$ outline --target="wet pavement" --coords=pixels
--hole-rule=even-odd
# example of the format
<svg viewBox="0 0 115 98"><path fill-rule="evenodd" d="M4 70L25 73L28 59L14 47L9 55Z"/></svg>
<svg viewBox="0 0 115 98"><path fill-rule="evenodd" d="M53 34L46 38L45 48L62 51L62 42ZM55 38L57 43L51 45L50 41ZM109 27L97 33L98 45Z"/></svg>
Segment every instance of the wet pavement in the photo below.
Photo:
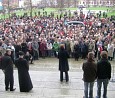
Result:
<svg viewBox="0 0 115 98"><path fill-rule="evenodd" d="M58 59L54 58L48 58L44 59L40 58L40 60L35 61L34 64L30 65L30 74L33 84L34 87L32 91L28 93L20 93L19 89L18 80L18 74L16 68L14 71L14 75L15 83L16 91L12 92L8 91L6 92L4 89L4 75L2 71L0 69L0 98L83 98L83 93L84 93L83 89L84 89L82 78L82 71L81 67L82 67L83 60L76 61L73 59L69 59L69 63L70 67L69 76L70 79L68 83L65 82L65 81L61 83L59 80L58 62ZM115 77L113 77L113 69L112 71L112 78L108 86L108 98L115 98ZM97 83L95 81L94 90L94 98L96 95L97 88L96 85ZM115 61L113 61L111 62L112 66L112 69L114 68L113 66L115 66Z"/></svg>

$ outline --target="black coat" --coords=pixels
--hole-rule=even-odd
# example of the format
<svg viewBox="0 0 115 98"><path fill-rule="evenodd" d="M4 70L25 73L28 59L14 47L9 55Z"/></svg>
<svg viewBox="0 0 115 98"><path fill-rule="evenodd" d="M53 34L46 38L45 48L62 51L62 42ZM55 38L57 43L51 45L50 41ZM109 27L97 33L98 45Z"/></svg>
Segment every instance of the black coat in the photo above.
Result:
<svg viewBox="0 0 115 98"><path fill-rule="evenodd" d="M74 45L74 54L75 58L79 58L79 56L80 50L79 45Z"/></svg>
<svg viewBox="0 0 115 98"><path fill-rule="evenodd" d="M11 57L8 55L6 53L4 57L3 55L1 62L2 60L1 64L2 62L1 66L2 64L2 70L4 70L6 72L4 73L9 75L13 74L13 63Z"/></svg>
<svg viewBox="0 0 115 98"><path fill-rule="evenodd" d="M19 58L19 60L18 58L15 62L15 64L18 69L19 83L20 88L20 92L29 92L33 87L30 76L28 70L29 72L29 66L27 60Z"/></svg>
<svg viewBox="0 0 115 98"><path fill-rule="evenodd" d="M22 50L26 55L26 53L28 50L28 48L27 43L23 43L21 44Z"/></svg>
<svg viewBox="0 0 115 98"><path fill-rule="evenodd" d="M69 71L69 67L68 60L69 56L68 52L63 49L60 49L59 54L58 52L59 64L59 70L63 72L65 72Z"/></svg>
<svg viewBox="0 0 115 98"><path fill-rule="evenodd" d="M111 66L110 62L106 59L101 59L97 64L97 78L100 79L110 79L111 77Z"/></svg>

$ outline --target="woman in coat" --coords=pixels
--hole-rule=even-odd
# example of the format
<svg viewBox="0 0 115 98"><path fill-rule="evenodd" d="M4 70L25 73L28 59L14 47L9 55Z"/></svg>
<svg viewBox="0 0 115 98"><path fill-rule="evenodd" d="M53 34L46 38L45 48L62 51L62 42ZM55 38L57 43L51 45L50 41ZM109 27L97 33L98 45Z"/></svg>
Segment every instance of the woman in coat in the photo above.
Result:
<svg viewBox="0 0 115 98"><path fill-rule="evenodd" d="M107 49L108 51L108 59L112 61L113 57L114 50L114 46L111 41L108 45Z"/></svg>
<svg viewBox="0 0 115 98"><path fill-rule="evenodd" d="M15 64L18 69L19 85L20 87L20 92L29 92L33 87L30 76L28 70L29 72L29 66L27 60L24 59L23 56L24 58L24 53L23 52L19 52L19 57L15 62Z"/></svg>
<svg viewBox="0 0 115 98"><path fill-rule="evenodd" d="M66 83L67 82L69 81L68 70L69 72L69 66L68 61L69 55L67 51L65 49L63 45L59 47L61 48L60 49L58 53L59 63L60 76L60 80L62 83L63 79L63 72L65 72Z"/></svg>
<svg viewBox="0 0 115 98"><path fill-rule="evenodd" d="M97 70L97 66L94 60L94 56L93 52L89 52L88 55L88 60L85 62L84 62L82 67L83 73L84 89L84 98L93 98L93 90L94 82L96 78ZM89 95L88 92L88 88L89 90Z"/></svg>

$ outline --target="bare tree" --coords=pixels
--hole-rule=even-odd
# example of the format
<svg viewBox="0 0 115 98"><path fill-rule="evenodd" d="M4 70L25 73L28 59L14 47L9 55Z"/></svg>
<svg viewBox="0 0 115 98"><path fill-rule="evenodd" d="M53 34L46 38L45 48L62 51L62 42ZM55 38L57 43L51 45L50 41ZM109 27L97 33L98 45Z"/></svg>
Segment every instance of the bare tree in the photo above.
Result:
<svg viewBox="0 0 115 98"><path fill-rule="evenodd" d="M64 6L64 5L63 1L65 0L58 0L57 4L58 2L58 6L59 8L63 8Z"/></svg>
<svg viewBox="0 0 115 98"><path fill-rule="evenodd" d="M32 0L30 0L30 8L31 12L30 10L30 16L32 17L33 10L32 9Z"/></svg>
<svg viewBox="0 0 115 98"><path fill-rule="evenodd" d="M3 6L3 11L2 12L5 20L5 7L4 2L2 6Z"/></svg>
<svg viewBox="0 0 115 98"><path fill-rule="evenodd" d="M70 1L72 0L67 0L67 6L70 7Z"/></svg>
<svg viewBox="0 0 115 98"><path fill-rule="evenodd" d="M8 0L7 5L8 3L8 14L10 20L10 1Z"/></svg>
<svg viewBox="0 0 115 98"><path fill-rule="evenodd" d="M77 0L74 0L74 6L76 9L77 5Z"/></svg>

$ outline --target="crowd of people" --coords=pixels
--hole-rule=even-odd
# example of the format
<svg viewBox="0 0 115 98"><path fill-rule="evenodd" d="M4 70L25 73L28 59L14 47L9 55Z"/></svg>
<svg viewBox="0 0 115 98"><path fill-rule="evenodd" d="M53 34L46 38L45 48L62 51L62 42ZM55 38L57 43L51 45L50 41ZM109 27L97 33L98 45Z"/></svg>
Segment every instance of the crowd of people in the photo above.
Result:
<svg viewBox="0 0 115 98"><path fill-rule="evenodd" d="M31 59L31 63L33 63L33 60L38 60L40 56L41 57L45 58L46 57L50 57L57 56L57 53L59 49L60 44L65 44L65 47L71 57L74 57L76 61L77 60L78 60L80 56L81 58L85 59L89 51L93 51L95 53L95 57L99 59L100 59L100 53L103 49L104 50L108 51L110 61L111 59L112 61L115 51L114 53L115 38L114 40L115 34L115 23L110 20L112 19L108 18L104 18L102 19L93 15L92 15L85 17L84 13L77 14L79 13L75 13L75 15L70 17L66 15L62 16L61 15L56 17L52 16L36 16L32 18L28 16L17 17L17 16L5 20L0 23L0 51L4 56L5 51L8 47L12 49L12 58L13 60L17 58L18 58L18 53L19 51L23 51L27 56L28 60ZM83 27L79 25L71 25L67 26L66 23L67 21L71 21L73 20L80 21L84 22L85 26L86 27Z"/></svg>
<svg viewBox="0 0 115 98"><path fill-rule="evenodd" d="M104 51L108 52L108 59L112 61L114 57L115 53L115 23L109 18L105 18L101 19L101 18L94 15L89 15L89 13L86 17L82 12L79 14L76 12L73 16L69 17L66 13L64 16L60 15L61 16L54 17L54 15L48 16L37 16L33 17L25 16L18 17L16 16L9 19L6 19L0 23L0 53L4 58L8 58L3 60L5 62L2 64L6 66L6 59L9 64L11 68L11 76L9 76L9 70L7 74L6 72L7 72L6 68L8 67L3 68L5 72L6 84L6 92L9 88L8 87L10 83L10 90L14 92L13 83L13 67L11 67L14 63L18 69L19 77L20 91L25 92L27 92L33 88L33 87L28 71L29 70L28 63L33 63L33 60L39 60L40 57L44 58L47 57L55 57L59 58L60 82L61 81L62 83L63 79L63 72L65 72L66 78L66 82L70 81L69 80L68 71L69 71L69 67L67 59L70 57L76 59L74 60L79 60L79 58L86 59L88 54L89 61L89 62L95 66L95 64L92 59L92 54L94 54L94 57L98 60L100 60L101 56L101 52ZM73 21L71 20L82 21L85 25L85 27L78 25L66 25L67 20L68 21ZM27 84L22 82L24 78L22 72L26 72L27 77L28 77L26 81L30 81L27 86L23 84ZM85 84L85 93L87 96L87 87L88 83L85 82L95 82L94 81L94 77L91 81L87 80L89 81L84 80ZM97 98L100 98L100 93L101 83L100 83L98 95L99 97ZM28 89L24 90L23 86L28 87ZM83 63L83 71L85 71L84 67L86 66ZM10 53L8 49L12 50L11 51L11 57ZM64 59L66 59L66 63L65 64ZM25 65L22 68L21 65ZM95 76L95 73L91 74ZM103 98L106 98L106 94L104 95L105 97ZM91 52L91 54L87 53ZM92 87L93 87L93 83L92 83ZM11 58L10 60L9 55ZM104 57L106 59L107 59L107 55L106 58ZM99 65L100 63L96 64ZM87 98L89 97L84 97Z"/></svg>

